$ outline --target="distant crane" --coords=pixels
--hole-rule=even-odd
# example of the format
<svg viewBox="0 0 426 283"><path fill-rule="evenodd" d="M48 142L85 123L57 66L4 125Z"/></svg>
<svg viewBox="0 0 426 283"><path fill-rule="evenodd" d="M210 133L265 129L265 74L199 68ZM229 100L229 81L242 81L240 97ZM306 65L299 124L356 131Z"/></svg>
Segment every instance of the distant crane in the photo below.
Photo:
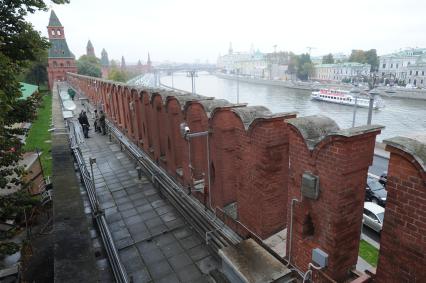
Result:
<svg viewBox="0 0 426 283"><path fill-rule="evenodd" d="M313 47L309 46L305 48L309 49L308 50L308 54L310 55L311 54L311 50L314 49L316 49L316 47Z"/></svg>

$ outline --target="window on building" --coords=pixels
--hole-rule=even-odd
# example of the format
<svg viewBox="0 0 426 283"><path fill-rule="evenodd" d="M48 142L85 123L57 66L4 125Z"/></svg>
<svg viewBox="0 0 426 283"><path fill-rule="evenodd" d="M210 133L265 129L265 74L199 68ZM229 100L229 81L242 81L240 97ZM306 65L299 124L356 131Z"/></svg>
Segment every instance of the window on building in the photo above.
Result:
<svg viewBox="0 0 426 283"><path fill-rule="evenodd" d="M55 61L53 61L53 67L57 67L57 62Z"/></svg>
<svg viewBox="0 0 426 283"><path fill-rule="evenodd" d="M51 30L51 35L55 35L55 30Z"/></svg>
<svg viewBox="0 0 426 283"><path fill-rule="evenodd" d="M423 79L421 79L421 84L423 84Z"/></svg>
<svg viewBox="0 0 426 283"><path fill-rule="evenodd" d="M60 63L60 67L63 67L64 66L63 63Z"/></svg>
<svg viewBox="0 0 426 283"><path fill-rule="evenodd" d="M418 75L418 71L416 71L416 77Z"/></svg>
<svg viewBox="0 0 426 283"><path fill-rule="evenodd" d="M411 77L408 82L409 82L410 85L411 82Z"/></svg>
<svg viewBox="0 0 426 283"><path fill-rule="evenodd" d="M396 64L396 68L398 69L399 65L400 64Z"/></svg>
<svg viewBox="0 0 426 283"><path fill-rule="evenodd" d="M390 66L390 68L393 68L393 62Z"/></svg>
<svg viewBox="0 0 426 283"><path fill-rule="evenodd" d="M382 76L386 75L384 74L386 73L382 72Z"/></svg>
<svg viewBox="0 0 426 283"><path fill-rule="evenodd" d="M61 32L58 28L57 33L57 35L61 35Z"/></svg>
<svg viewBox="0 0 426 283"><path fill-rule="evenodd" d="M382 68L386 68L386 65L385 62L382 66Z"/></svg>
<svg viewBox="0 0 426 283"><path fill-rule="evenodd" d="M412 75L412 71L411 69L409 74Z"/></svg>
<svg viewBox="0 0 426 283"><path fill-rule="evenodd" d="M67 67L70 67L70 61L67 61L66 64Z"/></svg>
<svg viewBox="0 0 426 283"><path fill-rule="evenodd" d="M424 71L422 71L422 76L424 76Z"/></svg>

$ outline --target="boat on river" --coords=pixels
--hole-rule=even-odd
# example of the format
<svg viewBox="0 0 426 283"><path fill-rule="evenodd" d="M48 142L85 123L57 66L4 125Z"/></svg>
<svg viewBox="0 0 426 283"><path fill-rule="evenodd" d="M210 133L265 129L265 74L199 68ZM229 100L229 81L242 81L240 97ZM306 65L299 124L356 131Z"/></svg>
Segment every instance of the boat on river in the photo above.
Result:
<svg viewBox="0 0 426 283"><path fill-rule="evenodd" d="M370 99L367 95L361 95L356 98L353 94L346 90L332 89L320 89L320 90L312 92L311 97L312 100L316 100L333 103L352 106L356 103L358 107L363 107L368 108ZM379 109L384 107L384 104L380 97L375 97L373 104L373 109Z"/></svg>

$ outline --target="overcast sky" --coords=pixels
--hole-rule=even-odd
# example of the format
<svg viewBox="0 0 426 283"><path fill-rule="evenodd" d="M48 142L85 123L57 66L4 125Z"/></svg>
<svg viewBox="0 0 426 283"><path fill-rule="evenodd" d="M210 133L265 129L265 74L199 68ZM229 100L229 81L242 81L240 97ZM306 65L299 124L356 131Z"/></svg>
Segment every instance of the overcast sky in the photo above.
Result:
<svg viewBox="0 0 426 283"><path fill-rule="evenodd" d="M68 45L77 58L84 53L88 38L92 41L98 58L103 47L107 50L110 59L120 59L123 54L127 62L135 62L140 58L144 63L149 51L154 62L164 61L191 62L197 60L215 62L219 54L225 54L231 41L234 51L248 51L251 45L263 52L273 52L273 46L277 44L277 50L289 50L299 53L306 52L308 46L313 47L311 55L320 55L331 52L350 53L351 49L367 49L376 48L379 54L383 54L407 47L426 47L426 0L359 0L355 1L335 0L275 0L217 0L211 1L193 0L72 0L69 5L51 5L64 26ZM45 37L50 12L38 12L28 18Z"/></svg>

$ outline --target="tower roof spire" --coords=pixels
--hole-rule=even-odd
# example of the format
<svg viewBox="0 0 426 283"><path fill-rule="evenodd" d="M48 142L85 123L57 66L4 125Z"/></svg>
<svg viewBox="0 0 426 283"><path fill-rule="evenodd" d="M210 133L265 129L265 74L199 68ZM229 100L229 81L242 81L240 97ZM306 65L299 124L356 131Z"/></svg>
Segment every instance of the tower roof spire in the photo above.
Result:
<svg viewBox="0 0 426 283"><path fill-rule="evenodd" d="M51 13L48 26L51 27L62 27L62 25L59 20L53 9L52 8Z"/></svg>

